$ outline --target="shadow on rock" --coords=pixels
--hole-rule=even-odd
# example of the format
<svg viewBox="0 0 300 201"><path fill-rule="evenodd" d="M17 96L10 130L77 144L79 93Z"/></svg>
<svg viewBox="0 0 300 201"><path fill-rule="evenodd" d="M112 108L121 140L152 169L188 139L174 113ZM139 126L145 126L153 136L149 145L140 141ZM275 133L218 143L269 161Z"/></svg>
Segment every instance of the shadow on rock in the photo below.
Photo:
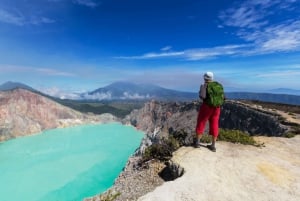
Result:
<svg viewBox="0 0 300 201"><path fill-rule="evenodd" d="M159 171L159 176L165 181L172 181L180 177L184 174L184 169L177 164L171 161L169 161L165 163L166 167L160 172Z"/></svg>

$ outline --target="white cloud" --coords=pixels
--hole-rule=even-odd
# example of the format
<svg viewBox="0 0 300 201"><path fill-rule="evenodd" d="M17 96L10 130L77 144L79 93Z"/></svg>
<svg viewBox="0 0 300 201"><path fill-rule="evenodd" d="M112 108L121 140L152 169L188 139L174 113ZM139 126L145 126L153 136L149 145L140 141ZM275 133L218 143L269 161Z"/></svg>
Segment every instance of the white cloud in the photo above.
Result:
<svg viewBox="0 0 300 201"><path fill-rule="evenodd" d="M277 52L300 51L300 19L294 18L291 19L285 18L281 22L279 17L278 19L277 12L292 12L296 9L295 0L250 0L242 2L241 4L234 4L234 6L220 13L219 18L223 23L218 24L218 28L232 27L236 28L234 34L238 37L244 40L244 43L203 48L186 49L181 51L167 51L172 49L170 45L163 48L158 52L145 53L141 55L129 56L122 56L117 58L126 59L146 59L169 58L180 58L188 60L201 60L215 58L223 56L245 56L269 54ZM271 20L277 19L276 24Z"/></svg>
<svg viewBox="0 0 300 201"><path fill-rule="evenodd" d="M123 96L119 97L113 97L111 92L105 92L107 93L100 92L102 93L95 93L91 94L87 93L83 94L82 99L97 100L110 100L114 98L118 98L126 100L127 99L146 99L150 98L150 96L149 94L145 95L137 94L139 93L133 93L125 92L124 91Z"/></svg>
<svg viewBox="0 0 300 201"><path fill-rule="evenodd" d="M161 47L161 51L168 51L172 49L172 46L166 46L162 48Z"/></svg>
<svg viewBox="0 0 300 201"><path fill-rule="evenodd" d="M14 14L2 9L0 9L0 21L5 23L12 24L16 25L21 26L25 24L25 20L23 16L22 15L18 15Z"/></svg>
<svg viewBox="0 0 300 201"><path fill-rule="evenodd" d="M254 42L258 45L256 46L260 46L262 51L283 51L296 50L300 48L300 19L299 21L295 21L291 23L283 24L276 26L266 28L264 32L259 33L255 38L254 36Z"/></svg>
<svg viewBox="0 0 300 201"><path fill-rule="evenodd" d="M161 48L161 52L153 52L132 56L122 56L116 58L125 59L145 59L168 58L182 58L188 60L198 60L209 59L224 56L244 56L264 54L268 54L276 52L297 51L300 49L300 19L295 19L282 21L272 25L268 17L272 15L276 15L276 11L281 10L290 11L295 9L293 4L297 1L291 0L249 0L226 10L220 13L219 17L223 22L223 24L219 24L217 28L223 28L226 26L237 27L236 35L244 40L244 44L227 45L207 48L202 48L188 49L180 51L168 51L172 49L172 46L168 46Z"/></svg>
<svg viewBox="0 0 300 201"><path fill-rule="evenodd" d="M291 19L285 18L281 22L279 17L278 19L277 12L292 12L296 9L295 0L248 0L234 6L220 13L219 17L222 21L222 23L218 24L218 28L232 27L236 28L234 34L238 37L244 40L244 43L203 48L187 49L179 51L171 51L171 46L163 47L160 52L155 52L145 53L141 55L129 56L122 56L117 58L126 59L146 59L169 58L181 58L187 60L201 60L215 58L225 56L246 56L268 54L277 52L300 51L300 19L294 18ZM277 19L276 24L271 20Z"/></svg>
<svg viewBox="0 0 300 201"><path fill-rule="evenodd" d="M225 25L230 26L237 27L256 28L260 27L268 23L266 22L268 21L263 20L263 16L258 14L256 10L251 6L241 6L241 7L234 9L232 8L225 11L221 13L219 17L223 20Z"/></svg>
<svg viewBox="0 0 300 201"><path fill-rule="evenodd" d="M276 52L281 52L300 51L300 20L294 21L281 24L280 25L270 26L262 30L257 30L252 32L248 32L242 31L237 34L246 41L253 44L253 48L248 50L243 53L245 55L251 55L268 54Z"/></svg>
<svg viewBox="0 0 300 201"><path fill-rule="evenodd" d="M150 95L149 94L145 95L141 95L137 93L132 94L128 92L124 92L122 97L120 98L123 99L149 99L150 97Z"/></svg>
<svg viewBox="0 0 300 201"><path fill-rule="evenodd" d="M256 77L265 78L269 77L272 78L282 78L291 79L291 77L297 77L297 79L300 75L300 71L286 70L282 70L280 71L274 71L266 73L261 73L256 75Z"/></svg>
<svg viewBox="0 0 300 201"><path fill-rule="evenodd" d="M45 17L33 17L27 22L30 24L38 25L42 24L46 24L55 23L55 20Z"/></svg>
<svg viewBox="0 0 300 201"><path fill-rule="evenodd" d="M183 56L184 54L184 52L169 52L155 53L151 52L153 53L148 53L138 56L123 56L117 57L115 58L124 59L144 59L159 58L170 57L174 57Z"/></svg>
<svg viewBox="0 0 300 201"><path fill-rule="evenodd" d="M68 92L64 91L59 88L55 87L51 87L53 88L41 88L38 90L48 95L62 99L78 99L80 98L78 93Z"/></svg>
<svg viewBox="0 0 300 201"><path fill-rule="evenodd" d="M210 48L194 49L187 50L183 51L185 52L184 56L189 60L200 60L212 58L219 56L231 55L235 55L239 54L249 48L249 46L247 45L229 45L225 46L222 46Z"/></svg>
<svg viewBox="0 0 300 201"><path fill-rule="evenodd" d="M272 15L276 15L280 11L285 10L289 11L295 9L293 4L297 1L289 0L249 0L243 2L220 13L219 18L223 21L224 25L229 26L243 28L247 28L256 29L260 28L269 24L267 17Z"/></svg>
<svg viewBox="0 0 300 201"><path fill-rule="evenodd" d="M239 5L228 9L222 12L219 17L223 22L223 24L227 26L236 27L237 29L236 35L244 40L253 44L253 48L244 52L244 55L262 54L285 51L298 51L300 48L300 20L296 18L289 19L273 22L271 22L278 12L292 12L297 7L293 4L297 1L289 0L254 0L250 1L246 1Z"/></svg>
<svg viewBox="0 0 300 201"><path fill-rule="evenodd" d="M74 3L85 6L89 7L94 8L100 5L100 2L96 2L95 0L73 0Z"/></svg>
<svg viewBox="0 0 300 201"><path fill-rule="evenodd" d="M108 100L112 99L112 95L111 92L106 92L108 93L95 93L93 94L85 93L82 98L84 99L95 100Z"/></svg>
<svg viewBox="0 0 300 201"><path fill-rule="evenodd" d="M150 53L148 53L138 56L124 56L118 57L116 58L123 59L154 59L159 58L178 57L183 58L187 60L199 60L208 59L220 56L229 55L235 55L242 54L242 52L246 51L250 46L245 44L243 45L231 45L221 46L209 48L189 49L183 51L173 52Z"/></svg>
<svg viewBox="0 0 300 201"><path fill-rule="evenodd" d="M6 10L0 9L0 22L2 22L19 26L23 26L29 24L36 25L53 23L56 21L54 20L46 17L40 16L36 16L34 15L30 16L26 16L21 12L10 12Z"/></svg>

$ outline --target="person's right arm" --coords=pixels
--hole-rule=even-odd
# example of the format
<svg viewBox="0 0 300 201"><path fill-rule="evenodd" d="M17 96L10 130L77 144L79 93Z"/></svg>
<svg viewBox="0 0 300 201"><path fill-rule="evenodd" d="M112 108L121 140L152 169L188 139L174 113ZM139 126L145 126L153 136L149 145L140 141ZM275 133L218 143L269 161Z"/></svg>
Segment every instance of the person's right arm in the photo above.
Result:
<svg viewBox="0 0 300 201"><path fill-rule="evenodd" d="M204 100L206 97L206 90L207 84L205 84L207 83L203 84L200 86L199 97L200 99Z"/></svg>

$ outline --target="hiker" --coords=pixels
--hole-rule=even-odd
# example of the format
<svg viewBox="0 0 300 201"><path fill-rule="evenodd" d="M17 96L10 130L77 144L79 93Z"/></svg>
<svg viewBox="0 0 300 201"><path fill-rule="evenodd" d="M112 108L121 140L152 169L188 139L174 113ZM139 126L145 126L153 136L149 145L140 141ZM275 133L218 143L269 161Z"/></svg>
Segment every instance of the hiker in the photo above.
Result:
<svg viewBox="0 0 300 201"><path fill-rule="evenodd" d="M196 138L197 136L195 147L200 148L200 140L203 134L205 127L207 121L209 121L209 133L212 137L212 143L206 147L215 153L216 149L215 145L219 132L219 125L220 107L223 103L225 99L224 94L223 87L220 83L213 81L213 72L206 72L203 77L204 77L204 84L200 85L199 97L203 102L199 110L198 115L196 129Z"/></svg>

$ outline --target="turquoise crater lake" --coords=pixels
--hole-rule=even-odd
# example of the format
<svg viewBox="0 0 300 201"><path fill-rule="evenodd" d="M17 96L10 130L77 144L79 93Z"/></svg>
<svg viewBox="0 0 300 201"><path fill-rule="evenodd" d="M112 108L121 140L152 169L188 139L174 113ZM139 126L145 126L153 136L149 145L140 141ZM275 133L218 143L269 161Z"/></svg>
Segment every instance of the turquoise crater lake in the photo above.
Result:
<svg viewBox="0 0 300 201"><path fill-rule="evenodd" d="M129 157L139 145L144 134L131 126L127 126L117 123L108 124L86 125L67 128L49 130L37 135L19 138L0 143L0 193L1 201L75 201L101 193L110 187L125 165Z"/></svg>

